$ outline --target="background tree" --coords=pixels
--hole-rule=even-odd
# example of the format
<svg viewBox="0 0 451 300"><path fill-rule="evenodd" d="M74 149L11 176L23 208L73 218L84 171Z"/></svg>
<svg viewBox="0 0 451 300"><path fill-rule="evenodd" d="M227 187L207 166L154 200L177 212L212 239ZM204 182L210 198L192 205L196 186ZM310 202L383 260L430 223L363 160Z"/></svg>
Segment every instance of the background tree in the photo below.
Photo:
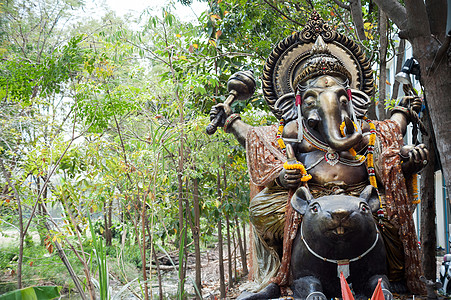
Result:
<svg viewBox="0 0 451 300"><path fill-rule="evenodd" d="M451 33L449 32L451 24L446 24L447 12L445 8L450 4L445 1L408 1L403 4L394 0L374 0L400 30L399 36L407 40L412 44L413 54L420 64L422 78L421 82L425 90L425 97L431 119L437 147L445 180L447 191L451 186L451 156L449 152L450 146L450 131L451 121L449 117L451 110L451 106L447 102L448 96L451 92L451 68L449 62L451 58L450 45Z"/></svg>

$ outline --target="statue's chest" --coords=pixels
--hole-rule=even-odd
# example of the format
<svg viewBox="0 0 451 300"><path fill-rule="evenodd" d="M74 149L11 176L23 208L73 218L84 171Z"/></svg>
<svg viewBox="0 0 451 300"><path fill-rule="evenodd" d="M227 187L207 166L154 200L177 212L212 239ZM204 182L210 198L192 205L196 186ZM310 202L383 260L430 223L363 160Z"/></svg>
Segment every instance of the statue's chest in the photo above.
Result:
<svg viewBox="0 0 451 300"><path fill-rule="evenodd" d="M332 182L342 182L348 185L360 183L368 179L368 175L365 161L361 162L342 152L329 153L317 150L298 154L298 158L304 165L308 173L312 175L312 179L308 182L316 184L324 184Z"/></svg>

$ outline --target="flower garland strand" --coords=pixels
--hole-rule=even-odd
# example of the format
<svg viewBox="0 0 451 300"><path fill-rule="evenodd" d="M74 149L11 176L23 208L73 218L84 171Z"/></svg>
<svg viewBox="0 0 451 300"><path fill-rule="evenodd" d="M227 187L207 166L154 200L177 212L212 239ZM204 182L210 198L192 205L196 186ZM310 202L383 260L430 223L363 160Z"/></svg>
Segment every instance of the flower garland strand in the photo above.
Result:
<svg viewBox="0 0 451 300"><path fill-rule="evenodd" d="M379 204L380 206L377 212L377 215L379 219L379 222L382 226L382 218L384 217L384 213L382 205L382 201L379 193L374 165L374 148L376 140L376 129L374 124L369 120L365 117L364 120L369 124L370 128L370 135L369 142L367 147L368 151L367 158L367 165L369 180L371 185L376 189L378 196L379 200Z"/></svg>
<svg viewBox="0 0 451 300"><path fill-rule="evenodd" d="M413 197L412 204L419 204L421 201L419 197L418 184L418 174L413 174L412 177L412 191Z"/></svg>
<svg viewBox="0 0 451 300"><path fill-rule="evenodd" d="M310 180L313 177L309 174L308 174L306 170L304 165L301 162L297 161L293 164L289 164L288 160L287 162L285 162L283 166L285 170L299 169L301 172L302 177L301 180L302 182L306 182Z"/></svg>
<svg viewBox="0 0 451 300"><path fill-rule="evenodd" d="M304 165L301 162L297 161L293 164L289 164L288 162L289 161L285 162L283 166L285 170L299 169L301 172L302 177L301 180L302 182L306 182L312 178L313 177L309 174L307 172ZM282 118L279 123L278 131L276 137L279 146L284 154L286 154L286 146L283 140L282 135L285 124L284 120Z"/></svg>
<svg viewBox="0 0 451 300"><path fill-rule="evenodd" d="M285 125L284 119L281 119L279 123L278 131L276 137L279 146L284 155L285 153L286 155L286 146L282 138L283 129Z"/></svg>
<svg viewBox="0 0 451 300"><path fill-rule="evenodd" d="M368 147L367 146L368 152L367 156L368 168L368 172L370 184L377 189L377 183L374 165L374 147L376 139L376 134L375 125L369 121L367 121L370 127L370 135Z"/></svg>
<svg viewBox="0 0 451 300"><path fill-rule="evenodd" d="M357 155L356 150L354 148L350 148L349 151L352 156L357 160L361 162L363 162L365 160L365 156L363 155ZM344 130L345 126L346 126L344 121L343 121L340 126L340 131L343 137L345 136ZM356 130L358 130L357 125L353 122L352 122Z"/></svg>

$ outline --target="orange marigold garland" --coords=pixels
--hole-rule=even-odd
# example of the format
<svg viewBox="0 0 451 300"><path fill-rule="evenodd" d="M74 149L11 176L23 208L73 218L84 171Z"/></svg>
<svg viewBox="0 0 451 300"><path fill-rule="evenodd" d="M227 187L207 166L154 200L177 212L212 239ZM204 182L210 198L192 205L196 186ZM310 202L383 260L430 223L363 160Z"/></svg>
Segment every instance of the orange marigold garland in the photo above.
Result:
<svg viewBox="0 0 451 300"><path fill-rule="evenodd" d="M293 164L288 163L288 161L284 163L283 167L288 170L289 169L299 169L301 172L302 177L301 180L302 182L306 182L312 178L313 177L309 174L307 172L304 165L301 162L297 161ZM282 135L285 124L283 119L281 119L279 123L278 131L276 136L278 144L284 154L286 154L286 146L283 140Z"/></svg>
<svg viewBox="0 0 451 300"><path fill-rule="evenodd" d="M285 125L285 123L283 119L281 119L279 123L278 131L276 137L278 144L284 154L286 154L286 146L282 138L283 129Z"/></svg>
<svg viewBox="0 0 451 300"><path fill-rule="evenodd" d="M301 172L302 177L300 181L305 182L311 179L313 177L309 174L308 174L306 170L304 165L300 162L296 161L297 162L293 164L289 164L288 160L287 162L285 162L283 166L286 170L299 169Z"/></svg>
<svg viewBox="0 0 451 300"><path fill-rule="evenodd" d="M359 162L363 162L365 160L365 156L363 155L357 155L357 154L354 148L350 148L349 151L350 153L355 159L361 161ZM343 137L345 136L344 130L345 126L346 126L344 121L343 121L340 126L340 131ZM353 122L352 122L356 130L357 130L357 125Z"/></svg>
<svg viewBox="0 0 451 300"><path fill-rule="evenodd" d="M379 219L379 223L380 223L382 227L382 220L384 216L384 212L383 210L382 203L378 188L377 183L376 175L374 165L374 148L376 141L376 129L374 124L367 119L363 119L366 120L370 127L370 135L369 142L367 148L368 152L367 157L367 166L369 179L370 183L376 190L377 191L380 205L380 207L377 212L377 215Z"/></svg>
<svg viewBox="0 0 451 300"><path fill-rule="evenodd" d="M415 204L419 204L421 201L419 197L418 184L418 174L414 174L413 176L412 174L412 189L413 199L412 203Z"/></svg>

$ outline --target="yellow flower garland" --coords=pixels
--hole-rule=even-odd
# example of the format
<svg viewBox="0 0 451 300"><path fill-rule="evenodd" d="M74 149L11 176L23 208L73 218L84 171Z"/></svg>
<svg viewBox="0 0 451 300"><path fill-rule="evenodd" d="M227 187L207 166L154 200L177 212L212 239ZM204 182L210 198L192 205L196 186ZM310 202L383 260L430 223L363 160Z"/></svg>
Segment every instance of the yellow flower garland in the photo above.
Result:
<svg viewBox="0 0 451 300"><path fill-rule="evenodd" d="M361 155L357 155L357 154L354 148L350 148L349 151L350 153L355 159L361 161L359 162L363 162L365 160L365 156ZM345 122L343 121L340 126L340 131L343 137L345 136L344 130L345 126ZM353 122L352 122L356 130L357 130L357 125Z"/></svg>
<svg viewBox="0 0 451 300"><path fill-rule="evenodd" d="M301 172L302 177L301 180L302 182L306 182L312 178L313 177L309 174L308 174L304 166L301 162L296 161L296 163L292 164L291 165L288 161L286 162L285 162L283 166L286 170L299 169ZM284 154L286 151L286 146L283 140L282 135L284 127L285 124L283 119L281 119L279 123L278 131L276 136L278 144Z"/></svg>
<svg viewBox="0 0 451 300"><path fill-rule="evenodd" d="M419 199L418 182L418 174L414 174L412 177L412 190L413 198L414 198L412 202L414 204L418 204L422 201Z"/></svg>
<svg viewBox="0 0 451 300"><path fill-rule="evenodd" d="M373 123L369 122L368 121L370 128L370 135L368 147L372 147L368 149L367 161L368 165L368 169L370 169L371 168L374 172L374 147L376 139L375 125ZM373 175L373 172L369 172L369 176L370 184L377 189L377 183L375 173Z"/></svg>
<svg viewBox="0 0 451 300"><path fill-rule="evenodd" d="M283 119L281 119L279 123L278 131L276 137L278 144L281 149L284 154L285 152L286 146L282 138L283 129L285 124Z"/></svg>
<svg viewBox="0 0 451 300"><path fill-rule="evenodd" d="M382 202L378 189L376 175L374 165L374 148L376 141L376 130L375 125L366 118L363 120L366 120L370 127L370 135L369 142L367 147L368 151L367 158L367 165L369 180L371 185L377 190L380 205L380 209L382 212ZM378 214L379 216L379 211Z"/></svg>
<svg viewBox="0 0 451 300"><path fill-rule="evenodd" d="M304 165L301 163L297 161L293 164L290 164L288 161L284 163L283 167L287 170L299 169L301 172L302 177L301 180L302 182L306 182L312 178L313 177L309 174L307 172Z"/></svg>

